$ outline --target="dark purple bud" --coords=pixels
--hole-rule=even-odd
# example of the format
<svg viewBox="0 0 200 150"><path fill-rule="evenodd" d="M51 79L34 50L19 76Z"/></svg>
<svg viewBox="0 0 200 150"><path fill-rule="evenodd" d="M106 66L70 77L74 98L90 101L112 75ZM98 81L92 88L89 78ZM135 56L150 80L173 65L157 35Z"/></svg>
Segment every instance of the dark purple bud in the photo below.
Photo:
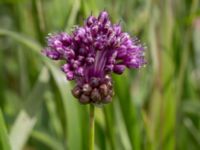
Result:
<svg viewBox="0 0 200 150"><path fill-rule="evenodd" d="M113 45L114 42L116 38L114 37L116 37L115 32L113 32L109 35L108 40L109 45Z"/></svg>
<svg viewBox="0 0 200 150"><path fill-rule="evenodd" d="M69 72L70 70L70 65L68 64L64 64L61 68L61 70L65 73Z"/></svg>
<svg viewBox="0 0 200 150"><path fill-rule="evenodd" d="M48 57L54 60L57 60L61 58L61 57L60 53L54 50L52 50L48 48L44 50L43 49L43 54L44 54Z"/></svg>
<svg viewBox="0 0 200 150"><path fill-rule="evenodd" d="M102 30L103 32L109 36L110 33L114 31L113 30L111 26L110 22L106 22L103 27Z"/></svg>
<svg viewBox="0 0 200 150"><path fill-rule="evenodd" d="M129 39L123 42L125 43L122 44L126 45L127 49L131 48L129 49L131 49L132 44L133 44L131 39Z"/></svg>
<svg viewBox="0 0 200 150"><path fill-rule="evenodd" d="M113 71L114 65L112 64L106 66L106 71L109 72Z"/></svg>
<svg viewBox="0 0 200 150"><path fill-rule="evenodd" d="M62 55L64 54L64 50L63 47L59 46L61 47L57 46L55 49L56 51Z"/></svg>
<svg viewBox="0 0 200 150"><path fill-rule="evenodd" d="M84 74L83 68L81 67L80 67L76 70L76 74L79 76L83 76Z"/></svg>
<svg viewBox="0 0 200 150"><path fill-rule="evenodd" d="M121 43L123 44L129 40L130 40L130 37L128 33L121 33L120 37L121 35Z"/></svg>
<svg viewBox="0 0 200 150"><path fill-rule="evenodd" d="M81 104L87 104L91 101L90 100L89 96L88 96L84 94L82 94L79 100Z"/></svg>
<svg viewBox="0 0 200 150"><path fill-rule="evenodd" d="M61 41L56 39L55 42L54 40L52 44L56 47L62 46L62 42Z"/></svg>
<svg viewBox="0 0 200 150"><path fill-rule="evenodd" d="M92 90L91 94L91 98L93 102L97 102L101 101L101 96L98 90L98 88L97 90L96 88Z"/></svg>
<svg viewBox="0 0 200 150"><path fill-rule="evenodd" d="M80 98L81 93L81 89L77 86L76 86L71 90L73 91L71 91L74 97L79 98Z"/></svg>
<svg viewBox="0 0 200 150"><path fill-rule="evenodd" d="M123 45L119 47L118 50L117 58L120 59L126 56L127 54L127 47Z"/></svg>
<svg viewBox="0 0 200 150"><path fill-rule="evenodd" d="M125 65L115 65L113 71L118 74L122 74L124 71L126 67Z"/></svg>
<svg viewBox="0 0 200 150"><path fill-rule="evenodd" d="M131 58L131 60L130 58L128 62L126 59L126 66L129 68L139 68L140 66L140 60L139 62L140 59L135 58Z"/></svg>
<svg viewBox="0 0 200 150"><path fill-rule="evenodd" d="M49 35L47 41L48 46L54 49L58 49L56 48L61 47L63 46L62 40L61 42L62 38L62 34L60 33L58 34Z"/></svg>
<svg viewBox="0 0 200 150"><path fill-rule="evenodd" d="M101 86L100 84L99 90L101 94L101 95L106 96L108 95L108 90L109 90L107 85L106 84L102 84Z"/></svg>
<svg viewBox="0 0 200 150"><path fill-rule="evenodd" d="M86 25L89 27L97 21L97 19L93 16L89 16L91 17L88 17L86 21Z"/></svg>
<svg viewBox="0 0 200 150"><path fill-rule="evenodd" d="M71 59L75 57L75 52L70 48L65 48L63 52L64 57L67 59Z"/></svg>
<svg viewBox="0 0 200 150"><path fill-rule="evenodd" d="M97 32L98 34L99 27L96 25L95 25L91 28L91 32L93 36L96 36Z"/></svg>
<svg viewBox="0 0 200 150"><path fill-rule="evenodd" d="M113 27L114 31L115 31L116 35L120 35L121 31L121 26L119 24L115 24Z"/></svg>
<svg viewBox="0 0 200 150"><path fill-rule="evenodd" d="M99 15L98 17L98 21L103 24L104 24L108 21L109 21L108 13L106 11L102 11Z"/></svg>
<svg viewBox="0 0 200 150"><path fill-rule="evenodd" d="M100 83L100 79L95 77L92 77L90 80L90 84L92 87L96 87L99 86Z"/></svg>
<svg viewBox="0 0 200 150"><path fill-rule="evenodd" d="M83 27L79 27L81 28L77 28L77 29L74 36L76 36L73 38L77 41L79 41L85 38L86 31L85 30Z"/></svg>
<svg viewBox="0 0 200 150"><path fill-rule="evenodd" d="M71 37L67 34L65 33L61 33L62 37L61 40L64 46L69 46L70 45L72 41Z"/></svg>
<svg viewBox="0 0 200 150"><path fill-rule="evenodd" d="M94 46L96 50L102 50L104 47L100 42L96 41L95 43L94 41Z"/></svg>
<svg viewBox="0 0 200 150"><path fill-rule="evenodd" d="M70 71L66 73L66 76L68 80L73 80L74 79L74 75L73 72Z"/></svg>
<svg viewBox="0 0 200 150"><path fill-rule="evenodd" d="M73 68L76 69L80 66L80 62L78 60L74 60L73 62L72 60L73 66Z"/></svg>
<svg viewBox="0 0 200 150"><path fill-rule="evenodd" d="M90 95L90 93L92 89L90 85L88 84L84 84L82 88L83 93L86 95Z"/></svg>

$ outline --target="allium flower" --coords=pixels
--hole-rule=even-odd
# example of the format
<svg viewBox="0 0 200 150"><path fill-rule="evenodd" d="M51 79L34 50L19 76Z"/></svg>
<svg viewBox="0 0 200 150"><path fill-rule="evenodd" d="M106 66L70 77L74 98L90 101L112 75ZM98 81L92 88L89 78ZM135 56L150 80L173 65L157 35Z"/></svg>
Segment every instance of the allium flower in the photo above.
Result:
<svg viewBox="0 0 200 150"><path fill-rule="evenodd" d="M98 104L107 103L111 101L113 94L112 81L111 76L110 78L111 73L122 74L126 68L138 68L142 67L145 63L144 56L144 49L143 45L139 42L137 38L131 38L128 33L122 31L120 24L111 24L107 11L102 11L97 18L93 16L89 16L82 27L76 27L72 34L62 33L57 34L49 35L47 39L48 46L43 51L46 56L54 60L64 60L64 64L61 68L64 73L65 73L68 80L75 80L76 84L71 93L83 104L93 103Z"/></svg>

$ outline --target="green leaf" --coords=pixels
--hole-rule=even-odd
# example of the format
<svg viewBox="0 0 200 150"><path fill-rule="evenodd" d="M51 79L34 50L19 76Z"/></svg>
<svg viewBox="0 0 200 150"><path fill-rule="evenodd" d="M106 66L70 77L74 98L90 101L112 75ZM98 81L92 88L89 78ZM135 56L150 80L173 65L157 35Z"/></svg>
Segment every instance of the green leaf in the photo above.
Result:
<svg viewBox="0 0 200 150"><path fill-rule="evenodd" d="M80 0L74 0L72 7L72 9L68 19L67 26L65 28L66 31L70 29L71 27L72 29L73 24L74 24L78 13L80 8Z"/></svg>
<svg viewBox="0 0 200 150"><path fill-rule="evenodd" d="M44 67L41 72L39 76L38 80L35 85L32 91L28 97L26 103L23 110L22 108L21 110L15 121L13 126L12 127L9 138L10 138L11 145L13 150L21 150L29 137L32 130L37 120L36 115L38 112L42 103L42 101L43 95L46 89L49 78L48 72L46 67Z"/></svg>
<svg viewBox="0 0 200 150"><path fill-rule="evenodd" d="M129 79L130 79L128 75L127 74L123 74L127 77L125 78L115 75L114 78L115 83L114 83L116 95L117 95L120 107L122 113L123 119L125 123L127 133L129 137L130 142L133 150L134 149L140 150L140 135L141 137L140 131L139 122L137 119L136 106L132 103L131 99L131 95L129 90L126 89L130 89L130 84Z"/></svg>
<svg viewBox="0 0 200 150"><path fill-rule="evenodd" d="M185 117L183 121L185 122L183 122L185 126L194 139L195 141L198 145L199 147L200 145L200 135L197 128L196 128L191 120L192 119L186 118Z"/></svg>
<svg viewBox="0 0 200 150"><path fill-rule="evenodd" d="M3 116L1 109L0 110L0 149L3 150L10 150L10 145L7 132L6 127Z"/></svg>
<svg viewBox="0 0 200 150"><path fill-rule="evenodd" d="M4 29L0 29L0 36L7 36L12 38L18 42L25 45L26 46L27 46L37 53L40 54L40 52L42 48L37 42L23 35L16 33L15 32Z"/></svg>
<svg viewBox="0 0 200 150"><path fill-rule="evenodd" d="M46 133L45 133L41 131L34 131L31 133L31 137L39 141L40 142L44 143L46 145L53 150L64 150L64 148L59 142L57 139L55 139Z"/></svg>
<svg viewBox="0 0 200 150"><path fill-rule="evenodd" d="M62 98L64 110L65 119L67 120L67 142L67 146L70 150L79 149L81 150L81 145L82 141L81 136L81 119L79 113L80 105L76 99L74 99L70 91L71 91L70 85L68 81L66 81L66 79L63 73L54 66L49 63L47 64L52 74L58 88L60 92Z"/></svg>

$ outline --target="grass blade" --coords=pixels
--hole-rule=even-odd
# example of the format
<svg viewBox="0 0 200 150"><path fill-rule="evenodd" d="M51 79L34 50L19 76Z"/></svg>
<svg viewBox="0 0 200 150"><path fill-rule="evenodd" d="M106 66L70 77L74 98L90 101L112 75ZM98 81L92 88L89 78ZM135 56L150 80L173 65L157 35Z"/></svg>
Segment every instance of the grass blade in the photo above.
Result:
<svg viewBox="0 0 200 150"><path fill-rule="evenodd" d="M25 108L21 110L13 126L12 127L9 138L10 138L11 146L12 146L12 150L21 150L29 137L30 134L36 122L36 115L40 107L42 102L43 94L45 91L49 78L47 69L44 67L41 72L39 76L38 80L35 86L29 96L24 107Z"/></svg>
<svg viewBox="0 0 200 150"><path fill-rule="evenodd" d="M1 109L0 110L0 149L3 150L10 150L10 146L7 132L6 127L3 116Z"/></svg>

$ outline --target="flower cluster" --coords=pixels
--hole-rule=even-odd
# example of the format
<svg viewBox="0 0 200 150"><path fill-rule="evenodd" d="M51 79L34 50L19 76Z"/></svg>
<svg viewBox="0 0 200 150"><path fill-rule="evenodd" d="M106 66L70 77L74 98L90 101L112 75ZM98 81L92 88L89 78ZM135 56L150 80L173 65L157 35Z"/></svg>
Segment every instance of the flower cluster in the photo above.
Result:
<svg viewBox="0 0 200 150"><path fill-rule="evenodd" d="M102 11L97 18L93 16L89 16L82 27L76 27L72 34L62 33L57 34L49 35L47 39L48 46L43 51L46 56L54 60L64 60L64 64L61 68L64 73L65 73L68 80L75 80L76 85L72 91L72 93L80 102L85 104L90 103L100 104L103 103L107 103L111 101L113 94L112 84L112 80L110 76L111 73L122 74L126 67L131 68L138 68L142 67L145 63L144 56L144 47L140 43L137 38L131 38L128 33L122 31L120 24L111 24L107 11Z"/></svg>

